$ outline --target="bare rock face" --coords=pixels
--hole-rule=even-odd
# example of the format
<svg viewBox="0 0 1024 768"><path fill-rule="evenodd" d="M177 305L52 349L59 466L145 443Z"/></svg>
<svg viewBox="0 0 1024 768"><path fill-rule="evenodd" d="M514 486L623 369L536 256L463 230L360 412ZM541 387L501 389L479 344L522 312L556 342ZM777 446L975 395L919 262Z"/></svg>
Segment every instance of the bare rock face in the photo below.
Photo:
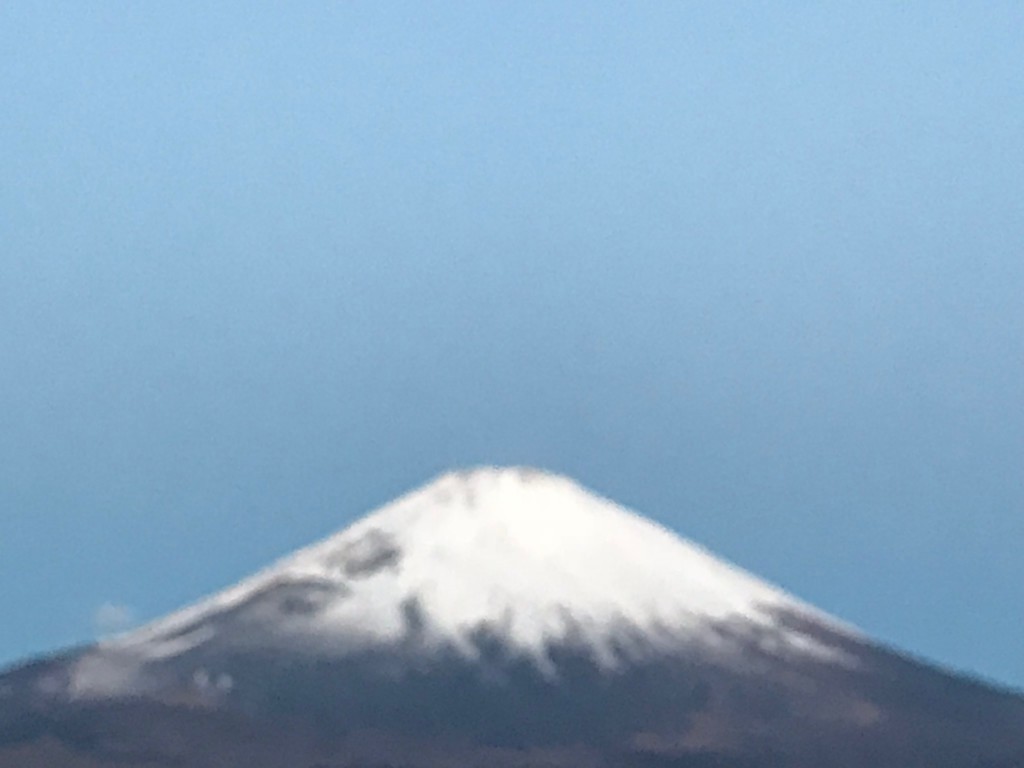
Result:
<svg viewBox="0 0 1024 768"><path fill-rule="evenodd" d="M492 766L807 768L1024 768L1024 698L931 667L879 646L852 628L717 558L699 547L564 478L533 470L488 469L449 474L219 594L119 638L23 665L0 676L0 767L246 766L253 768Z"/></svg>

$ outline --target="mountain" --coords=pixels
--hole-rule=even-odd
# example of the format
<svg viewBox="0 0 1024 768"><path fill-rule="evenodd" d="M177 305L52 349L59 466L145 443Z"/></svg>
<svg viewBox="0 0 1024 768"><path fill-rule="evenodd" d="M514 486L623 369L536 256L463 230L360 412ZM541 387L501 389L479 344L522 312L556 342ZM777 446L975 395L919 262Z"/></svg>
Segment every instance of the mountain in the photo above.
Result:
<svg viewBox="0 0 1024 768"><path fill-rule="evenodd" d="M445 768L449 766L616 768L1024 768L1024 698L904 656L672 533L560 476L519 468L450 473L220 593L120 637L21 665L0 675L0 766L24 768L199 768L240 765L250 768Z"/></svg>

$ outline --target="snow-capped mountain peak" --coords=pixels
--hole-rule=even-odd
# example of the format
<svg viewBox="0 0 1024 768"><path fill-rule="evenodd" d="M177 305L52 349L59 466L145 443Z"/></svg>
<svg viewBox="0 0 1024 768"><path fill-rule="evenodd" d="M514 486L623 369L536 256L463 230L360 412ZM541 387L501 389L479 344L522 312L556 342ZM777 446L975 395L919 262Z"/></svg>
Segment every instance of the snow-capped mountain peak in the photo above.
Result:
<svg viewBox="0 0 1024 768"><path fill-rule="evenodd" d="M842 768L1024 766L1024 698L902 656L714 556L694 544L563 477L524 469L483 469L447 474L207 600L113 640L36 660L0 674L0 764L87 768L172 764L189 768L244 764L257 768L481 765L554 767L740 765L756 768L803 768L828 762Z"/></svg>
<svg viewBox="0 0 1024 768"><path fill-rule="evenodd" d="M774 587L726 563L662 527L558 475L525 468L487 468L449 473L364 517L341 532L292 555L222 593L105 644L108 651L125 651L152 660L180 655L208 645L281 648L339 655L382 644L453 647L469 657L476 653L474 639L481 630L493 633L511 648L534 658L542 668L553 672L546 650L552 644L571 642L585 646L602 666L614 666L622 649L639 644L643 651L687 643L712 647L721 640L708 629L721 622L739 622L753 628L780 653L801 653L839 660L841 655L777 621L779 612L810 616L816 621L834 622Z"/></svg>

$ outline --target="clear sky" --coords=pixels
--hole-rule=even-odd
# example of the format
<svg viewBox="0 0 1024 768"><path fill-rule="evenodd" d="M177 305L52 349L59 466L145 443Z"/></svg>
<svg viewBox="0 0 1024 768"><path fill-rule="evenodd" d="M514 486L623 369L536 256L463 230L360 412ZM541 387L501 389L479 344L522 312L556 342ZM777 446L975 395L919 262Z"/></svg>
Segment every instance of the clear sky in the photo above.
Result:
<svg viewBox="0 0 1024 768"><path fill-rule="evenodd" d="M1024 7L1019 3L472 3L2 3L0 17L0 662L92 638L95 632L155 616L227 584L452 466L518 462L565 472L895 645L1024 689L1024 51Z"/></svg>

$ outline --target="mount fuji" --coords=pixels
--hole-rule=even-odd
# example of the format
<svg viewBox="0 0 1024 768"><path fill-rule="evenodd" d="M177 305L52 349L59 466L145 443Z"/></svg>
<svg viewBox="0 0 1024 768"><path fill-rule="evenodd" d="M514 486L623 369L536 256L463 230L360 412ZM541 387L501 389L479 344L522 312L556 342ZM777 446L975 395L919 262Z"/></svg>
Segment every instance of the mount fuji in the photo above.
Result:
<svg viewBox="0 0 1024 768"><path fill-rule="evenodd" d="M92 645L27 662L0 674L0 766L24 768L199 768L245 764L250 768L501 767L660 768L1024 768L1024 698L907 657L650 521L559 476L521 467L452 472L376 511L335 535L293 554L228 589L141 628Z"/></svg>

